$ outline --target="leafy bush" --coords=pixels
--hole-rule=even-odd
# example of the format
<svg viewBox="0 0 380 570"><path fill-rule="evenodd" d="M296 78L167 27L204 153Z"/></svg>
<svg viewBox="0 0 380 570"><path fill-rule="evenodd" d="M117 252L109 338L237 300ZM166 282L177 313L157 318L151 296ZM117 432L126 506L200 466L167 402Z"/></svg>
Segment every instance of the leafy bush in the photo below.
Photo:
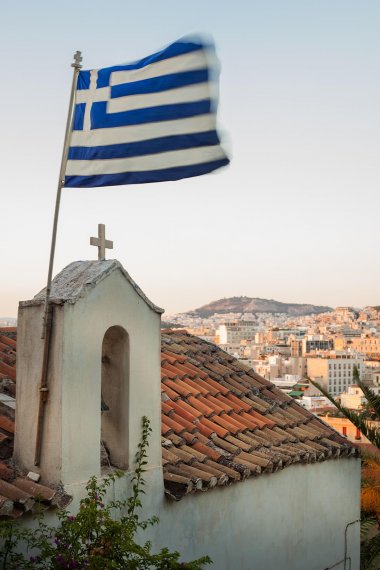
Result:
<svg viewBox="0 0 380 570"><path fill-rule="evenodd" d="M136 467L131 481L132 493L128 500L104 503L108 487L123 473L112 474L100 482L93 476L86 485L87 495L80 502L80 508L75 516L64 510L58 512L58 527L51 527L45 523L42 512L37 516L38 525L36 530L24 529L12 521L0 521L0 561L2 569L19 570L27 569L42 570L82 569L95 570L128 569L149 569L173 570L177 569L200 570L212 561L207 557L185 563L180 561L180 554L164 548L158 554L152 554L150 541L141 544L136 541L136 533L158 523L157 516L140 522L138 511L141 507L141 496L144 492L145 483L143 475L145 469L149 435L151 431L148 419L144 416L142 439L136 455ZM17 550L28 553L22 555Z"/></svg>

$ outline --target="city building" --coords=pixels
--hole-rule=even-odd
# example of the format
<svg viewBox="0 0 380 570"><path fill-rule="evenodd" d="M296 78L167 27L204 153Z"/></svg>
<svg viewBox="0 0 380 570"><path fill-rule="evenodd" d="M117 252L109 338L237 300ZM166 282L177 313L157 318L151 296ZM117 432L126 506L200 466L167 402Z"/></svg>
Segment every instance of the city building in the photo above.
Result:
<svg viewBox="0 0 380 570"><path fill-rule="evenodd" d="M328 399L321 395L309 396L303 394L302 398L299 403L308 410L312 412L325 408L331 405Z"/></svg>
<svg viewBox="0 0 380 570"><path fill-rule="evenodd" d="M351 442L355 444L364 444L369 445L370 443L368 439L364 436L359 429L355 426L346 418L336 417L327 413L323 415L322 420L327 424L345 437Z"/></svg>
<svg viewBox="0 0 380 570"><path fill-rule="evenodd" d="M354 350L361 352L369 356L373 356L380 357L380 336L368 335L358 338L353 338L351 341L350 347Z"/></svg>
<svg viewBox="0 0 380 570"><path fill-rule="evenodd" d="M333 339L328 339L323 335L308 335L302 339L301 344L301 355L303 356L309 354L313 352L333 350L334 346L334 342Z"/></svg>
<svg viewBox="0 0 380 570"><path fill-rule="evenodd" d="M307 374L311 379L317 381L320 385L334 396L336 396L347 390L348 386L354 383L353 373L354 367L358 368L359 376L364 372L364 356L355 353L343 352L338 352L334 354L332 353L327 355L311 356L307 357Z"/></svg>
<svg viewBox="0 0 380 570"><path fill-rule="evenodd" d="M348 386L347 390L340 394L340 403L345 407L354 410L361 410L365 405L367 401L360 387L355 384L351 384L353 385Z"/></svg>
<svg viewBox="0 0 380 570"><path fill-rule="evenodd" d="M237 344L241 342L239 341L250 339L248 340L254 339L257 329L257 323L250 321L237 321L239 322L226 323L222 324L218 327L216 331L216 335L219 340L219 344L223 345L232 344Z"/></svg>

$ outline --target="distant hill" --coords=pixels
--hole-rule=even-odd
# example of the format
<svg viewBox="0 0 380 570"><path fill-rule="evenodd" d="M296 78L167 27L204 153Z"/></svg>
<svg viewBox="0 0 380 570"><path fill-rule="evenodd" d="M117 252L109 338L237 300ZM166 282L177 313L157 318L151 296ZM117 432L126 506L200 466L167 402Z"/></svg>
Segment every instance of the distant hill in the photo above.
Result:
<svg viewBox="0 0 380 570"><path fill-rule="evenodd" d="M215 301L189 312L189 314L194 314L204 318L208 317L216 313L222 314L231 313L286 313L292 316L302 316L310 314L315 314L332 311L333 309L327 306L317 306L310 304L284 303L279 301L257 298L244 297L236 297L226 298Z"/></svg>

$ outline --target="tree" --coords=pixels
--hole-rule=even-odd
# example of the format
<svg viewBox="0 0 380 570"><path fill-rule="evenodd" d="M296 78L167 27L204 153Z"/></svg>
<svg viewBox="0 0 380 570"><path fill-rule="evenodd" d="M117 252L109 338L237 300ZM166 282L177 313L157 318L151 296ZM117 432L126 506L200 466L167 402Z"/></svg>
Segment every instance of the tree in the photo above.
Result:
<svg viewBox="0 0 380 570"><path fill-rule="evenodd" d="M361 551L361 570L378 570L380 566L380 457L373 453L363 453L361 503L362 514L361 531L362 542ZM360 412L348 409L339 402L317 382L310 380L310 382L320 390L324 396L332 402L341 414L351 421L376 448L380 450L380 423L376 424L375 422L380 422L380 396L377 395L361 381L358 368L354 365L353 374L353 380L361 389L367 401L365 408Z"/></svg>
<svg viewBox="0 0 380 570"><path fill-rule="evenodd" d="M166 547L156 554L151 553L151 545L149 541L142 544L136 541L136 534L159 522L157 516L141 522L138 512L142 505L141 497L144 493L145 481L143 477L147 458L148 438L151 431L148 419L143 417L142 440L138 447L135 470L131 483L131 496L125 501L115 501L105 504L105 497L108 488L117 477L124 476L121 472L110 475L100 482L93 476L86 485L87 495L80 502L80 508L75 516L64 510L58 512L58 527L51 527L44 522L42 510L38 516L38 525L37 530L23 529L11 521L0 522L0 562L3 570L22 570L26 569L41 570L83 569L94 570L152 569L163 570L185 569L190 570L200 570L212 561L207 556L190 562L180 562L180 553L170 552ZM21 550L28 554L22 554L17 550Z"/></svg>

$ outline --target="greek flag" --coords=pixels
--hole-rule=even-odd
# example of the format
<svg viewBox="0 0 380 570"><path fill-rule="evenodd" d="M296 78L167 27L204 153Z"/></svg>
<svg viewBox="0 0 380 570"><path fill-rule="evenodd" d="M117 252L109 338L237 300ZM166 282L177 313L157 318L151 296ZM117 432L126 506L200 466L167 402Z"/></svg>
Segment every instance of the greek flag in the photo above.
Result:
<svg viewBox="0 0 380 570"><path fill-rule="evenodd" d="M221 146L216 129L218 66L213 45L194 38L184 38L170 45L161 51L134 63L95 70L80 71L78 76L73 121L65 179L65 187L92 187L147 183L174 180L205 174L228 164L229 160Z"/></svg>

